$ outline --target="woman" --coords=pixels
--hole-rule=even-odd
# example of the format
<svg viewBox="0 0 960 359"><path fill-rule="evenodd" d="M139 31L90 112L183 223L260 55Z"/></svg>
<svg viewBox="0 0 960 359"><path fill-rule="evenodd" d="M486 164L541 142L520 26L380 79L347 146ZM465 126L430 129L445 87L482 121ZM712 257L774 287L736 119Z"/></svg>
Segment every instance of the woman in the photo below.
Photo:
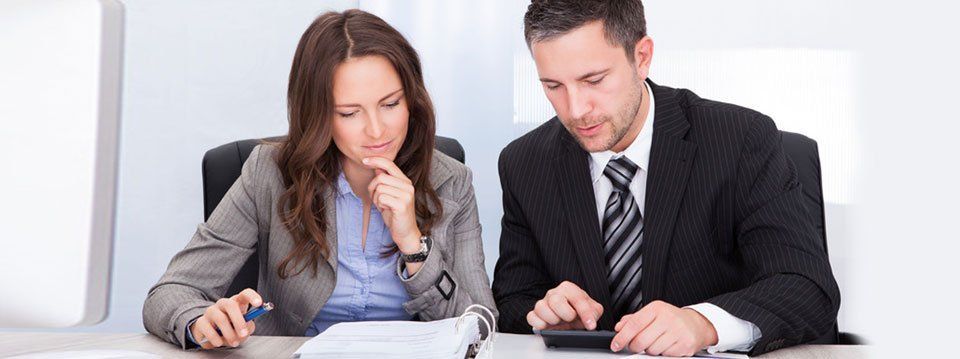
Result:
<svg viewBox="0 0 960 359"><path fill-rule="evenodd" d="M198 345L204 348L239 345L258 328L258 334L291 336L316 335L337 322L365 320L433 320L458 316L471 303L495 308L484 267L480 227L470 172L464 165L434 150L435 123L433 107L425 88L418 56L405 38L380 18L357 9L341 13L328 12L317 18L301 37L293 62L288 88L289 133L281 142L258 145L245 163L240 176L205 223L201 224L189 244L173 258L166 272L148 294L143 310L145 328L155 335L186 348ZM259 286L225 298L225 291L246 259L256 251L260 252ZM243 313L267 300L275 303L276 309L252 322L244 322Z"/></svg>

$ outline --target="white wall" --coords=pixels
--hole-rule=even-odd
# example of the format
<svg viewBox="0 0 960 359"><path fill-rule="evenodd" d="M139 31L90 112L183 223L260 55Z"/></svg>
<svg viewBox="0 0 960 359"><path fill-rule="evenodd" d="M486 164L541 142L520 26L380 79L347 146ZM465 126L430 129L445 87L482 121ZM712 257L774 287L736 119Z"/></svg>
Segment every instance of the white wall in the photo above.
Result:
<svg viewBox="0 0 960 359"><path fill-rule="evenodd" d="M126 22L120 170L112 293L110 315L106 321L86 330L105 331L142 331L141 308L149 287L158 280L175 252L183 248L203 218L200 161L205 150L234 140L282 134L286 131L285 95L290 63L300 35L314 18L325 10L355 7L356 1L193 1L189 0L157 1L129 0L125 2Z"/></svg>
<svg viewBox="0 0 960 359"><path fill-rule="evenodd" d="M921 357L952 356L960 315L955 305L960 294L957 277L960 272L960 236L957 229L960 198L958 161L960 124L956 114L957 85L960 81L960 52L955 45L959 29L955 18L960 7L954 3L924 0L907 3L877 2L857 1L861 8L871 10L862 16L857 34L864 50L859 102L864 114L860 132L864 143L862 197L856 212L852 248L856 248L857 261L848 288L858 294L858 300L849 303L851 316L878 345L877 352L889 357Z"/></svg>

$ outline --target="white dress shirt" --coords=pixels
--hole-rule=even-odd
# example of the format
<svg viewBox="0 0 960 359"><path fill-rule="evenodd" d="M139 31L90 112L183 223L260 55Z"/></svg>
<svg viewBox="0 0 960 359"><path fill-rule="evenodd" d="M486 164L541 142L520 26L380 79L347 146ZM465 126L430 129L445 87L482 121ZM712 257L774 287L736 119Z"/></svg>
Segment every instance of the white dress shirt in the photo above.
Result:
<svg viewBox="0 0 960 359"><path fill-rule="evenodd" d="M590 170L597 208L599 223L603 223L603 217L607 202L613 189L611 182L602 172L611 159L625 156L635 163L639 168L629 187L642 215L646 218L644 213L645 193L653 134L653 126L655 110L655 103L652 90L649 85L645 83L648 95L643 101L649 101L649 109L643 125L636 139L622 153L616 153L609 151L590 153ZM706 348L711 353L730 350L749 351L761 337L761 333L758 327L754 324L736 317L717 306L710 303L701 303L685 307L697 311L712 323L717 333L718 341L716 345Z"/></svg>

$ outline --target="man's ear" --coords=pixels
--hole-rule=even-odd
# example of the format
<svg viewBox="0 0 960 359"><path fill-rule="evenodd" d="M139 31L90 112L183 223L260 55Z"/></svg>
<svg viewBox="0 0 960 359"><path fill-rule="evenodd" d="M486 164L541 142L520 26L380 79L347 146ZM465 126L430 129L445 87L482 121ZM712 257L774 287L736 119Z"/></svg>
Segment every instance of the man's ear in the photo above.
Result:
<svg viewBox="0 0 960 359"><path fill-rule="evenodd" d="M651 64L654 51L654 44L652 38L645 36L637 41L634 47L633 57L635 69L641 80L646 80L649 74L649 69Z"/></svg>

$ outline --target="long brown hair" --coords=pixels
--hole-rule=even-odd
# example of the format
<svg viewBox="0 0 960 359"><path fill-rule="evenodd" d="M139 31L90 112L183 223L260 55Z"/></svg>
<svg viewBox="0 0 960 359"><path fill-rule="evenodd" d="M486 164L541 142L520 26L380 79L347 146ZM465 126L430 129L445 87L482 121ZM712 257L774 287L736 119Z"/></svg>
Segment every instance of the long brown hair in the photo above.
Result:
<svg viewBox="0 0 960 359"><path fill-rule="evenodd" d="M381 56L391 62L401 79L410 114L407 134L394 162L413 183L415 190L415 209L419 230L427 235L442 212L441 202L428 180L433 153L435 130L435 116L432 103L425 88L419 57L407 40L397 31L377 16L354 8L341 13L329 12L320 15L302 35L293 59L288 88L289 131L287 136L279 142L276 160L282 174L285 188L278 201L278 211L286 228L290 231L294 241L294 248L278 265L278 273L281 278L299 274L309 267L315 276L318 263L329 256L325 235L328 226L334 225L325 218L326 208L335 203L324 203L324 191L337 189L334 184L341 171L341 153L332 140L332 119L334 114L333 79L336 67L348 59L369 56Z"/></svg>

